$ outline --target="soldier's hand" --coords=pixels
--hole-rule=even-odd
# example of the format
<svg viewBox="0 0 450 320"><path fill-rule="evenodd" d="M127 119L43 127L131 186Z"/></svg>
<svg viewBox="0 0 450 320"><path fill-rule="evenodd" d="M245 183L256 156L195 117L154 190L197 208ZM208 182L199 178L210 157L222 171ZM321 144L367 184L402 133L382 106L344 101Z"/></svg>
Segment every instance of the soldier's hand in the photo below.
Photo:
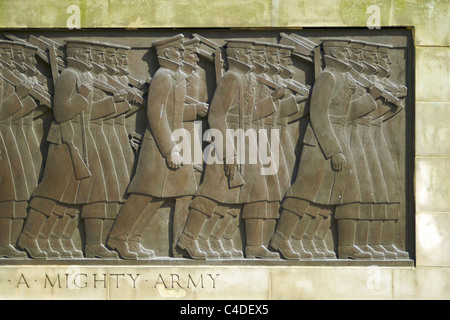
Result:
<svg viewBox="0 0 450 320"><path fill-rule="evenodd" d="M236 172L237 168L237 160L234 156L232 159L225 159L225 165L224 167L226 176L232 179L234 176Z"/></svg>
<svg viewBox="0 0 450 320"><path fill-rule="evenodd" d="M282 86L279 86L272 94L272 100L275 101L276 101L284 97L286 93L286 87Z"/></svg>
<svg viewBox="0 0 450 320"><path fill-rule="evenodd" d="M206 103L202 103L200 104L196 104L195 107L196 112L198 116L205 117L208 113L209 109L209 105Z"/></svg>
<svg viewBox="0 0 450 320"><path fill-rule="evenodd" d="M376 85L371 86L369 90L371 96L375 99L379 98L382 94L383 90L378 84L374 84Z"/></svg>
<svg viewBox="0 0 450 320"><path fill-rule="evenodd" d="M92 87L88 84L81 84L83 85L79 86L78 91L79 93L85 97L86 97L91 93L92 89Z"/></svg>
<svg viewBox="0 0 450 320"><path fill-rule="evenodd" d="M166 160L168 167L174 170L178 169L184 165L182 156L178 153L179 152L173 151L166 159Z"/></svg>
<svg viewBox="0 0 450 320"><path fill-rule="evenodd" d="M118 93L114 94L113 98L114 100L114 102L121 102L125 101L127 93L124 91L119 91Z"/></svg>
<svg viewBox="0 0 450 320"><path fill-rule="evenodd" d="M341 171L345 168L346 164L346 160L345 156L341 153L339 153L332 156L331 161L331 165L333 170L336 171Z"/></svg>
<svg viewBox="0 0 450 320"><path fill-rule="evenodd" d="M17 88L17 95L21 98L23 98L30 94L30 93L32 89L30 84L26 83L21 83Z"/></svg>

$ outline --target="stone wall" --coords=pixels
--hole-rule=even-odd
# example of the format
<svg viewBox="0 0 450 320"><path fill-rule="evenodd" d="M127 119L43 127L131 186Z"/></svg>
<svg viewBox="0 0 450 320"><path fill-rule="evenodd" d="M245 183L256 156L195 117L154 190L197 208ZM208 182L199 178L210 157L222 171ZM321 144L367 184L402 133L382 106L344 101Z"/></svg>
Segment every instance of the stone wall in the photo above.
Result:
<svg viewBox="0 0 450 320"><path fill-rule="evenodd" d="M175 266L109 265L76 266L52 264L43 266L34 264L19 266L6 264L0 260L0 299L66 298L71 299L95 298L100 299L267 299L450 299L450 175L450 102L449 81L450 67L449 2L445 0L375 0L371 1L349 0L249 0L244 2L235 0L150 0L77 0L16 1L0 0L0 29L44 28L109 28L128 29L151 28L339 28L349 27L374 28L411 28L414 34L415 54L415 90L410 91L415 97L415 171L414 175L415 223L415 267L389 266L375 267L368 264L355 267L350 265L328 266L262 265L197 265L190 263Z"/></svg>

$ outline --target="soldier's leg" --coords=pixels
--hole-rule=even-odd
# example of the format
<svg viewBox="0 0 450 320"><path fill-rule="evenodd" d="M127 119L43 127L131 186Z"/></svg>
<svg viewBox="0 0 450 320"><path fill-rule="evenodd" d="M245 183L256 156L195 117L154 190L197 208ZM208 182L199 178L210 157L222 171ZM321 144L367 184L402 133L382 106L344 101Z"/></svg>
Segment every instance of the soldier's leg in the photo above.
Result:
<svg viewBox="0 0 450 320"><path fill-rule="evenodd" d="M310 237L314 231L313 239L314 245L318 252L323 253L326 259L335 259L336 255L334 251L329 250L326 243L326 237L330 229L331 225L331 215L333 211L332 206L322 206L317 217L317 218L321 218L320 225L313 228L310 233L309 226L305 232L305 236Z"/></svg>
<svg viewBox="0 0 450 320"><path fill-rule="evenodd" d="M64 249L65 250L70 252L74 258L83 258L84 256L82 251L77 249L73 241L74 234L78 230L79 224L80 209L76 207L70 207L66 212L67 222L62 224L66 227L61 229L62 234L59 238Z"/></svg>
<svg viewBox="0 0 450 320"><path fill-rule="evenodd" d="M136 253L139 259L147 259L155 257L155 252L152 250L144 248L141 243L142 236L146 229L150 221L153 217L159 208L163 205L165 200L161 198L154 198L150 197L150 201L143 211L142 213L135 223L128 235L127 243L129 248L131 252Z"/></svg>
<svg viewBox="0 0 450 320"><path fill-rule="evenodd" d="M279 216L280 202L278 201L270 201L272 202L268 202L266 208L268 220L267 218L264 222L263 239L263 245L267 247L268 246L271 239L275 232L277 221L279 219L280 215Z"/></svg>
<svg viewBox="0 0 450 320"><path fill-rule="evenodd" d="M264 222L267 215L267 202L262 201L246 204L244 204L242 212L242 217L245 221L246 239L245 254L246 258L275 259L280 259L279 253L270 251L264 246L263 242Z"/></svg>
<svg viewBox="0 0 450 320"><path fill-rule="evenodd" d="M223 234L221 238L224 250L229 251L232 255L232 257L239 258L243 258L242 250L238 250L235 245L233 238L239 228L240 222L240 217L239 219L241 208L234 207L227 210L227 214L224 219L223 224L226 225Z"/></svg>
<svg viewBox="0 0 450 320"><path fill-rule="evenodd" d="M201 250L199 246L198 239L203 226L213 213L218 203L216 201L203 197L195 197L192 202L191 201L189 215L186 224L178 242L179 247L187 252L192 259L206 259L207 257L206 253Z"/></svg>
<svg viewBox="0 0 450 320"><path fill-rule="evenodd" d="M14 221L20 219L14 219L14 201L5 201L0 203L0 258L4 257L11 258L23 259L27 257L26 253L18 250L14 246L16 242L14 235Z"/></svg>
<svg viewBox="0 0 450 320"><path fill-rule="evenodd" d="M271 240L270 245L275 249L280 252L283 257L287 259L311 258L310 254L304 252L302 241L303 235L310 218L310 217L304 215L305 209L309 206L309 202L300 199L288 198L282 203L282 212L275 232ZM292 246L291 237L295 237L294 240L299 243L293 246Z"/></svg>
<svg viewBox="0 0 450 320"><path fill-rule="evenodd" d="M210 246L213 251L218 252L221 258L228 259L234 257L231 251L224 247L223 240L223 235L233 219L232 215L228 213L229 207L224 205L219 205L214 209L214 213L218 218L217 223L215 223L214 227L211 232L209 239Z"/></svg>
<svg viewBox="0 0 450 320"><path fill-rule="evenodd" d="M336 206L335 213L335 217L337 221L338 225L338 255L339 259L371 259L372 255L368 252L364 251L357 247L355 243L356 229L356 223L359 217L359 213L358 204L354 203L355 204L340 205Z"/></svg>
<svg viewBox="0 0 450 320"><path fill-rule="evenodd" d="M398 221L399 213L399 203L387 203L386 206L386 220L384 220L382 228L381 239L380 243L382 248L384 248L387 252L395 254L397 259L409 259L409 253L405 251L399 249L395 246L396 222Z"/></svg>
<svg viewBox="0 0 450 320"><path fill-rule="evenodd" d="M83 205L81 211L81 215L84 220L85 232L85 241L86 239L85 252L86 258L118 259L118 255L117 253L106 248L103 242L103 235L104 221L106 217L106 202L99 202L97 203L92 203Z"/></svg>
<svg viewBox="0 0 450 320"><path fill-rule="evenodd" d="M373 210L374 204L370 203L359 203L360 218L356 221L355 241L355 245L363 251L370 253L374 259L379 259L383 260L385 257L384 253L376 250L371 246L369 246L369 231L370 223L373 219L373 214L374 216Z"/></svg>
<svg viewBox="0 0 450 320"><path fill-rule="evenodd" d="M8 258L19 259L25 259L27 256L25 252L22 252L14 248L11 244L11 233L12 219L6 218L0 218L0 258L4 258L4 257Z"/></svg>
<svg viewBox="0 0 450 320"><path fill-rule="evenodd" d="M58 252L61 258L71 258L73 257L72 252L71 252L65 249L61 241L62 235L68 223L70 218L68 214L64 214L64 216L58 219L57 220L53 229L50 235L49 241L51 247L54 251Z"/></svg>
<svg viewBox="0 0 450 320"><path fill-rule="evenodd" d="M189 214L189 205L192 200L191 196L182 197L176 198L175 207L173 218L173 231L172 248L172 252L174 257L182 257L182 253L181 253L177 244L179 238L182 232Z"/></svg>
<svg viewBox="0 0 450 320"><path fill-rule="evenodd" d="M52 258L56 259L60 257L59 252L53 250L50 244L50 235L59 217L59 216L54 210L51 215L47 218L42 227L37 238L40 249L46 253L48 258Z"/></svg>
<svg viewBox="0 0 450 320"><path fill-rule="evenodd" d="M37 238L47 218L51 216L53 209L56 205L56 201L48 199L42 198L36 198L32 199L30 203L29 213L25 222L23 230L18 240L18 246L28 252L32 258L39 259L45 259L47 256L39 247L37 240Z"/></svg>

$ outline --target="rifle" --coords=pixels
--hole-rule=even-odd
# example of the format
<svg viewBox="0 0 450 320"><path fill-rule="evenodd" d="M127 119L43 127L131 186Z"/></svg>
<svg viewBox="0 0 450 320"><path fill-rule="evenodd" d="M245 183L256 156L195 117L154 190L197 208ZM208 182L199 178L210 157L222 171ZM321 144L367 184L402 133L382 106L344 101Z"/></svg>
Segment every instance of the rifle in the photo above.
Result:
<svg viewBox="0 0 450 320"><path fill-rule="evenodd" d="M373 86L376 85L364 76L357 72L353 69L352 70L351 68L350 73L353 77L356 83L362 87L368 90ZM379 83L383 88L381 96L387 101L393 104L398 107L401 106L401 100L396 97L393 95L388 91L386 89L382 83Z"/></svg>
<svg viewBox="0 0 450 320"><path fill-rule="evenodd" d="M109 85L117 89L125 90L125 91L129 92L130 89L131 88L127 86L116 80L110 76L108 75L106 75L108 82ZM145 106L145 102L143 97L144 93L138 89L137 90L137 94L133 94L132 100L133 99L137 101L136 102L144 106Z"/></svg>
<svg viewBox="0 0 450 320"><path fill-rule="evenodd" d="M31 90L30 95L37 100L48 107L51 108L51 96L47 92L36 90L36 88L32 86ZM23 79L22 79L18 77L13 73L10 70L4 69L2 73L2 75L3 79L4 79L15 87L18 87L22 82L23 84Z"/></svg>

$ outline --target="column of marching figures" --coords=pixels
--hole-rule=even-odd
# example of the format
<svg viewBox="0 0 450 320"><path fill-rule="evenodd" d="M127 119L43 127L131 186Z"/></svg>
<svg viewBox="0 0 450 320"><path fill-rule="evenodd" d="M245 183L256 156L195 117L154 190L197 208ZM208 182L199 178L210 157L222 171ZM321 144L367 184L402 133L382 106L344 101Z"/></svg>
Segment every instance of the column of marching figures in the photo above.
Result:
<svg viewBox="0 0 450 320"><path fill-rule="evenodd" d="M393 245L399 216L400 198L394 163L383 132L384 123L403 110L406 87L390 81L391 46L339 38L322 40L320 47L324 67L311 88L294 80L293 56L295 48L287 45L238 39L225 40L227 70L219 80L209 105L205 72L198 65L203 39L178 35L153 42L159 66L151 81L139 81L131 77L127 68L129 47L88 40L67 40L65 46L65 68L57 72L51 97L47 79L36 70L38 48L22 41L0 41L0 257L22 259L90 258L144 260L156 257L155 251L142 245L145 230L159 208L170 201L175 203L172 218L171 256L203 260L252 258L267 259L404 259L410 256ZM204 119L225 138L231 130L249 132L268 132L270 144L266 152L278 160L276 173L262 174L266 167L262 150L253 153L256 163L240 159L237 151L217 149L216 154L222 161L201 166L189 162L183 163L183 154L173 137L174 130L183 129L190 133L192 146L201 144L201 133L195 132L195 122ZM126 120L142 108L147 113L147 128L142 136L130 138ZM301 118L307 119L308 124L303 139L301 156L296 167L296 142L288 127ZM53 121L46 137L41 142L35 130L40 117L50 110ZM337 252L326 243L333 217L337 225ZM77 248L73 241L75 232L82 226L84 230L83 249ZM261 141L258 134L249 134L244 141L245 150ZM241 247L233 242L240 227L244 229ZM48 144L46 157L41 156L41 147Z"/></svg>

